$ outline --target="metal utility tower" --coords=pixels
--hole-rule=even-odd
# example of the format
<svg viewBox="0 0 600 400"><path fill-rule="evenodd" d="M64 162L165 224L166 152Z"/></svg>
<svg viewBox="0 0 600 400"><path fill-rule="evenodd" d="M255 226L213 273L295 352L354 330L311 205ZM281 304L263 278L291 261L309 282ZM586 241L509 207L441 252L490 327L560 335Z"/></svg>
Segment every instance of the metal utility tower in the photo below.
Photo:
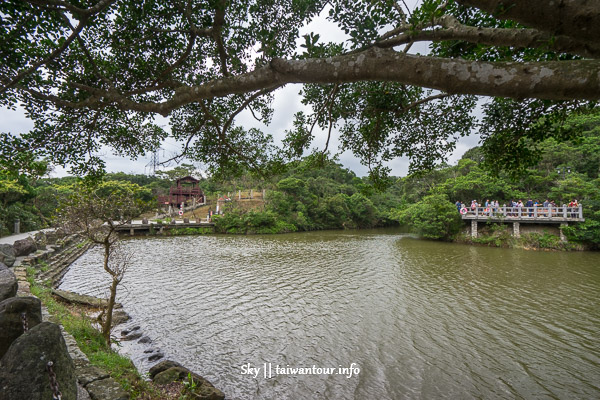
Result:
<svg viewBox="0 0 600 400"><path fill-rule="evenodd" d="M152 153L151 161L147 164L146 164L145 168L150 168L152 172L152 174L156 174L157 167L160 165L159 156L159 151L164 149L158 148Z"/></svg>

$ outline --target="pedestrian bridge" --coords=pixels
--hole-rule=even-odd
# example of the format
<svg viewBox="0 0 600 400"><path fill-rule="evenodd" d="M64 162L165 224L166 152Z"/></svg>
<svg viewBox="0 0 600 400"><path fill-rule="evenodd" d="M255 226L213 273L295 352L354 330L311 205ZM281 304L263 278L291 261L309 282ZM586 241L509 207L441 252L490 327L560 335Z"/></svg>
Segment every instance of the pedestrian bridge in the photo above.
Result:
<svg viewBox="0 0 600 400"><path fill-rule="evenodd" d="M560 224L560 234L561 240L566 240L562 232L562 228L568 225L569 222L582 222L586 220L583 218L582 205L576 207L570 207L566 206L558 207L484 207L465 208L461 209L461 216L463 220L471 220L471 237L477 237L477 225L479 221L488 222L513 223L513 236L520 237L520 223L545 224Z"/></svg>
<svg viewBox="0 0 600 400"><path fill-rule="evenodd" d="M215 224L208 219L202 219L190 220L184 217L183 221L177 221L173 219L171 222L151 222L145 219L140 221L131 221L128 223L117 226L116 231L119 232L127 232L132 236L136 234L152 233L162 235L166 230L192 228L208 228L214 231L214 226Z"/></svg>

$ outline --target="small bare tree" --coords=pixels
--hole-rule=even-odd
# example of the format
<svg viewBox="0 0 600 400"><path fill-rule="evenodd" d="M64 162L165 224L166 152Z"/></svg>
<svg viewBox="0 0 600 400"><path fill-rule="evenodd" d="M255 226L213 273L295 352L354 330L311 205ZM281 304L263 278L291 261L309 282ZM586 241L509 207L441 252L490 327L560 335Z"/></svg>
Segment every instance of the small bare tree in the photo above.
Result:
<svg viewBox="0 0 600 400"><path fill-rule="evenodd" d="M108 346L110 343L110 336L112 325L112 316L117 294L117 288L131 262L132 254L122 247L117 231L119 227L130 222L134 218L148 208L148 203L142 200L140 194L135 191L139 186L121 182L106 182L94 187L79 184L75 186L70 196L61 203L61 217L66 232L79 233L92 242L103 247L103 268L111 277L110 295L104 316L101 321L103 335Z"/></svg>
<svg viewBox="0 0 600 400"><path fill-rule="evenodd" d="M133 253L124 248L121 242L117 240L110 246L108 254L104 253L104 270L112 276L112 282L110 288L110 294L107 305L101 316L102 333L109 346L110 344L110 337L112 326L112 320L113 312L116 301L117 287L123 279L125 274L131 263Z"/></svg>

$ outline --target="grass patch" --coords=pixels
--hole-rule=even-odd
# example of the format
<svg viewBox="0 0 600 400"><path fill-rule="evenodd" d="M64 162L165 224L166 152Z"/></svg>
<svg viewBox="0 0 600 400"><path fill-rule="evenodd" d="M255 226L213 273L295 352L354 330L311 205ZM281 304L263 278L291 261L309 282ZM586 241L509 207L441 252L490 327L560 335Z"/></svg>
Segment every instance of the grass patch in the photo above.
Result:
<svg viewBox="0 0 600 400"><path fill-rule="evenodd" d="M92 321L86 314L86 308L63 303L57 300L52 296L50 287L34 280L35 269L28 267L27 272L31 293L39 298L51 314L54 321L61 324L75 339L79 347L88 358L92 364L106 371L129 393L132 399L141 398L152 400L164 399L163 393L160 388L156 387L150 382L144 380L135 367L130 359L119 354L107 346L100 332L92 326Z"/></svg>
<svg viewBox="0 0 600 400"><path fill-rule="evenodd" d="M27 266L26 268L26 272L30 285L32 284L33 280L33 278L37 275L38 271L37 269L31 266ZM31 281L30 279L31 276Z"/></svg>
<svg viewBox="0 0 600 400"><path fill-rule="evenodd" d="M47 272L49 269L49 264L45 261L41 261L38 263L39 269L39 270L43 272Z"/></svg>
<svg viewBox="0 0 600 400"><path fill-rule="evenodd" d="M123 387L130 395L130 399L149 400L181 400L197 398L196 387L193 381L170 383L166 385L156 385L150 381L146 381L139 373L130 359L117 353L107 345L100 331L93 326L94 321L87 314L92 308L65 303L56 299L52 294L49 282L40 283L34 279L39 270L32 267L27 267L27 279L30 285L31 293L40 299L52 316L53 322L61 324L67 332L73 336L82 352L87 356L91 364L103 369Z"/></svg>

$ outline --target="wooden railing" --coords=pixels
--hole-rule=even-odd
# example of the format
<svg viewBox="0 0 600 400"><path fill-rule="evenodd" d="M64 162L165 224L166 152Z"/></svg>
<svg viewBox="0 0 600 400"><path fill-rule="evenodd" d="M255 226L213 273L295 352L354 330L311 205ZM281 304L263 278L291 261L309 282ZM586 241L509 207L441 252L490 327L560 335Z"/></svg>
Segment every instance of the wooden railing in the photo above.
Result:
<svg viewBox="0 0 600 400"><path fill-rule="evenodd" d="M560 220L576 220L580 221L584 220L581 204L577 207L570 207L566 206L560 207L545 207L541 206L535 207L477 207L473 208L469 207L461 209L462 219L484 219L488 218L497 219L510 219L555 221Z"/></svg>

